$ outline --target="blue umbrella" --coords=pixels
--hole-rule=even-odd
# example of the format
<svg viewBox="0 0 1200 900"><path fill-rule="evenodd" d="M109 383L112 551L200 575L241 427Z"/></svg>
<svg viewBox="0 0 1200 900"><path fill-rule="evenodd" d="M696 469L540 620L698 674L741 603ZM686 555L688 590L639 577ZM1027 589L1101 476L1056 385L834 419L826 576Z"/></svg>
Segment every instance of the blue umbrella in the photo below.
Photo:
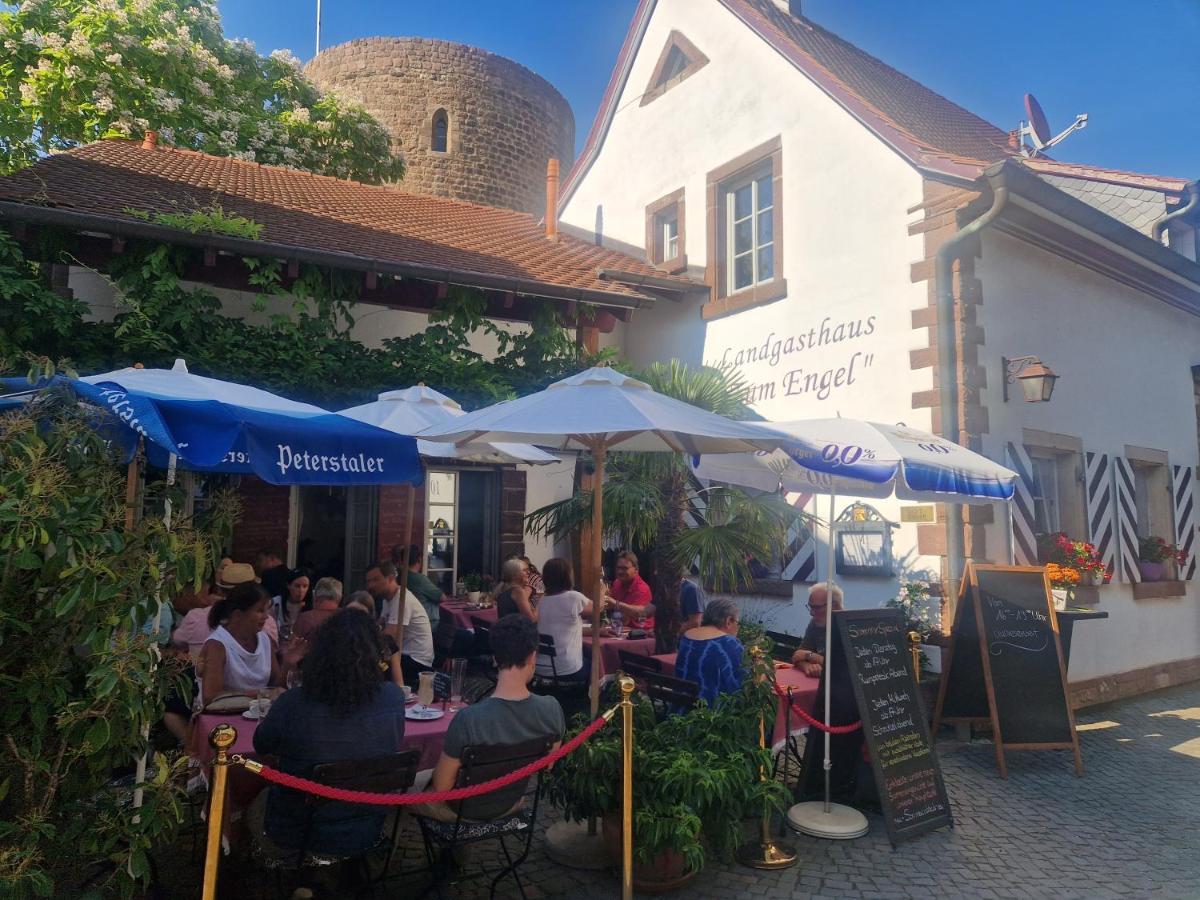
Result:
<svg viewBox="0 0 1200 900"><path fill-rule="evenodd" d="M193 375L179 359L171 370L130 368L66 381L77 395L105 409L125 426L128 437L144 436L151 461L159 464L174 455L182 467L200 471L254 474L273 485L350 485L419 483L424 479L415 440L306 404L290 400L250 386Z"/></svg>

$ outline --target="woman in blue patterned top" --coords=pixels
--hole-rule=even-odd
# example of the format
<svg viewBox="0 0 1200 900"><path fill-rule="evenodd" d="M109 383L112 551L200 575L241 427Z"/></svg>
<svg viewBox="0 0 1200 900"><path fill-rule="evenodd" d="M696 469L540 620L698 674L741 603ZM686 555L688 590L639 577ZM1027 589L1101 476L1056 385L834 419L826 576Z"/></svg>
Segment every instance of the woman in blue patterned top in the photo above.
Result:
<svg viewBox="0 0 1200 900"><path fill-rule="evenodd" d="M739 617L739 609L734 601L727 599L714 599L706 605L700 626L687 631L680 639L675 668L676 677L695 682L700 686L699 695L710 707L715 705L718 695L740 691L743 679L742 664L744 649L737 637Z"/></svg>

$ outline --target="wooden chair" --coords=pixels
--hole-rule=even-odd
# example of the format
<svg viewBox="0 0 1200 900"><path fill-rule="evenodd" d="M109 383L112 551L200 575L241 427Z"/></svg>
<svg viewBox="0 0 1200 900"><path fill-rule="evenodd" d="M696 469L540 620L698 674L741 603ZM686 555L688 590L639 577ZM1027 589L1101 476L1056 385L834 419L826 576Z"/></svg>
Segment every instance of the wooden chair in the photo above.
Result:
<svg viewBox="0 0 1200 900"><path fill-rule="evenodd" d="M785 632L767 631L764 633L773 641L772 658L778 661L790 662L795 652L800 649L802 638Z"/></svg>
<svg viewBox="0 0 1200 900"><path fill-rule="evenodd" d="M619 648L618 653L621 670L632 677L637 681L641 681L641 676L648 674L654 675L661 674L663 669L662 661L651 657Z"/></svg>
<svg viewBox="0 0 1200 900"><path fill-rule="evenodd" d="M699 702L699 685L694 682L665 675L661 673L643 672L639 679L642 683L642 691L652 703L657 718L661 720L668 715L690 709Z"/></svg>
<svg viewBox="0 0 1200 900"><path fill-rule="evenodd" d="M495 794L487 794L461 801L457 808L454 821L449 822L419 814L415 816L421 829L428 860L434 875L434 889L441 898L441 883L448 874L438 860L451 856L456 846L492 840L499 842L507 864L492 880L490 897L495 897L499 882L511 873L522 899L527 897L517 869L527 858L531 846L542 786L540 773L530 781L501 790L513 798L510 807L498 816L489 815L489 806L494 806ZM460 758L461 763L455 787L465 787L489 781L517 770L545 756L554 745L556 737L543 737L513 745L486 745L465 747ZM506 839L517 838L519 854L514 858ZM484 870L474 877L482 877L491 874Z"/></svg>
<svg viewBox="0 0 1200 900"><path fill-rule="evenodd" d="M390 835L381 834L375 845L354 856L330 855L312 847L312 835L317 818L325 810L340 808L349 814L338 818L341 823L378 816L381 807L335 801L311 795L305 795L307 815L303 828L303 838L296 852L281 856L267 855L259 845L256 855L267 869L274 870L279 896L284 896L282 875L285 870L296 871L307 867L339 864L357 860L363 863L365 876L370 880L365 858L387 840L387 849L380 879L386 878L395 848L401 816L394 815ZM380 793L403 793L413 785L418 769L421 755L418 749L371 758L336 761L315 766L310 779L326 785L352 790Z"/></svg>
<svg viewBox="0 0 1200 900"><path fill-rule="evenodd" d="M481 662L484 669L483 673L493 684L497 684L497 675L492 656L490 640L491 621L472 615L471 620L474 627L475 640L474 645L474 657Z"/></svg>

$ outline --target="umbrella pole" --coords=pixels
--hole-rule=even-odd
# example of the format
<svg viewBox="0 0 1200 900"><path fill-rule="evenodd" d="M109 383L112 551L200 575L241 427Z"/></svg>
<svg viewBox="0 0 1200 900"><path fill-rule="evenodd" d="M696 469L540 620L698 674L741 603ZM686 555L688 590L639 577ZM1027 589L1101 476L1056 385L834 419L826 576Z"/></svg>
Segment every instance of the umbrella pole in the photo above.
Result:
<svg viewBox="0 0 1200 900"><path fill-rule="evenodd" d="M1009 499L1006 503L1009 561L1010 565L1016 565L1013 499Z"/></svg>
<svg viewBox="0 0 1200 900"><path fill-rule="evenodd" d="M411 482L407 484L407 508L405 518L404 538L401 563L402 569L399 574L399 605L397 629L395 637L403 658L404 615L407 598L407 588L410 562L409 555L409 549L411 545L412 527L414 518L415 490L414 486Z"/></svg>
<svg viewBox="0 0 1200 900"><path fill-rule="evenodd" d="M788 825L795 830L813 837L842 840L856 838L868 833L868 824L864 815L851 807L831 802L830 774L831 770L831 734L825 730L823 764L824 792L822 801L802 802L791 807L787 814ZM824 722L828 727L831 717L831 682L833 677L831 667L833 597L835 554L835 514L836 490L831 488L828 527L826 594L826 614L824 670ZM813 736L810 728L809 739Z"/></svg>
<svg viewBox="0 0 1200 900"><path fill-rule="evenodd" d="M603 489L607 447L603 442L598 441L591 446L595 469L593 480L593 501L589 556L593 581L591 586L592 616L590 698L590 711L593 718L598 714L600 687L601 655L600 634L603 606L602 536L603 526Z"/></svg>

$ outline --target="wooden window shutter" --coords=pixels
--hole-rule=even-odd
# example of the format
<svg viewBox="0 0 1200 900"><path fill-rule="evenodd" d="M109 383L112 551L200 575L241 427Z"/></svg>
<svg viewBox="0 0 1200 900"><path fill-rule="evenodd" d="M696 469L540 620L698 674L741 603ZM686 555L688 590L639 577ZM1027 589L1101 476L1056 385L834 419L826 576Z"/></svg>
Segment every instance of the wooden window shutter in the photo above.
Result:
<svg viewBox="0 0 1200 900"><path fill-rule="evenodd" d="M1109 572L1116 576L1117 542L1115 523L1115 507L1113 491L1113 483L1108 454L1088 451L1085 455L1085 497L1087 513L1088 539L1096 548L1099 557Z"/></svg>
<svg viewBox="0 0 1200 900"><path fill-rule="evenodd" d="M1024 447L1009 441L1006 445L1006 453L1008 464L1018 475L1013 498L1011 502L1012 509L1014 560L1016 565L1038 565L1038 558L1035 525L1036 520L1033 493L1034 478L1032 462Z"/></svg>
<svg viewBox="0 0 1200 900"><path fill-rule="evenodd" d="M1195 499L1194 495L1195 467L1175 465L1171 467L1172 477L1172 494L1173 516L1175 524L1175 542L1186 554L1186 560L1179 568L1179 579L1184 580L1194 580L1197 572L1197 562L1195 552Z"/></svg>
<svg viewBox="0 0 1200 900"><path fill-rule="evenodd" d="M525 471L512 468L503 468L500 474L501 481L500 502L500 525L499 542L501 560L512 554L525 555L524 534L524 521L526 509L526 493L527 475Z"/></svg>
<svg viewBox="0 0 1200 900"><path fill-rule="evenodd" d="M1142 581L1138 564L1139 552L1137 529L1136 483L1132 466L1124 457L1112 456L1115 488L1116 526L1118 567L1117 571L1122 579L1133 584Z"/></svg>
<svg viewBox="0 0 1200 900"><path fill-rule="evenodd" d="M816 578L817 543L814 535L802 520L797 519L790 527L787 534L787 543L782 560L781 580L796 582L813 582Z"/></svg>

